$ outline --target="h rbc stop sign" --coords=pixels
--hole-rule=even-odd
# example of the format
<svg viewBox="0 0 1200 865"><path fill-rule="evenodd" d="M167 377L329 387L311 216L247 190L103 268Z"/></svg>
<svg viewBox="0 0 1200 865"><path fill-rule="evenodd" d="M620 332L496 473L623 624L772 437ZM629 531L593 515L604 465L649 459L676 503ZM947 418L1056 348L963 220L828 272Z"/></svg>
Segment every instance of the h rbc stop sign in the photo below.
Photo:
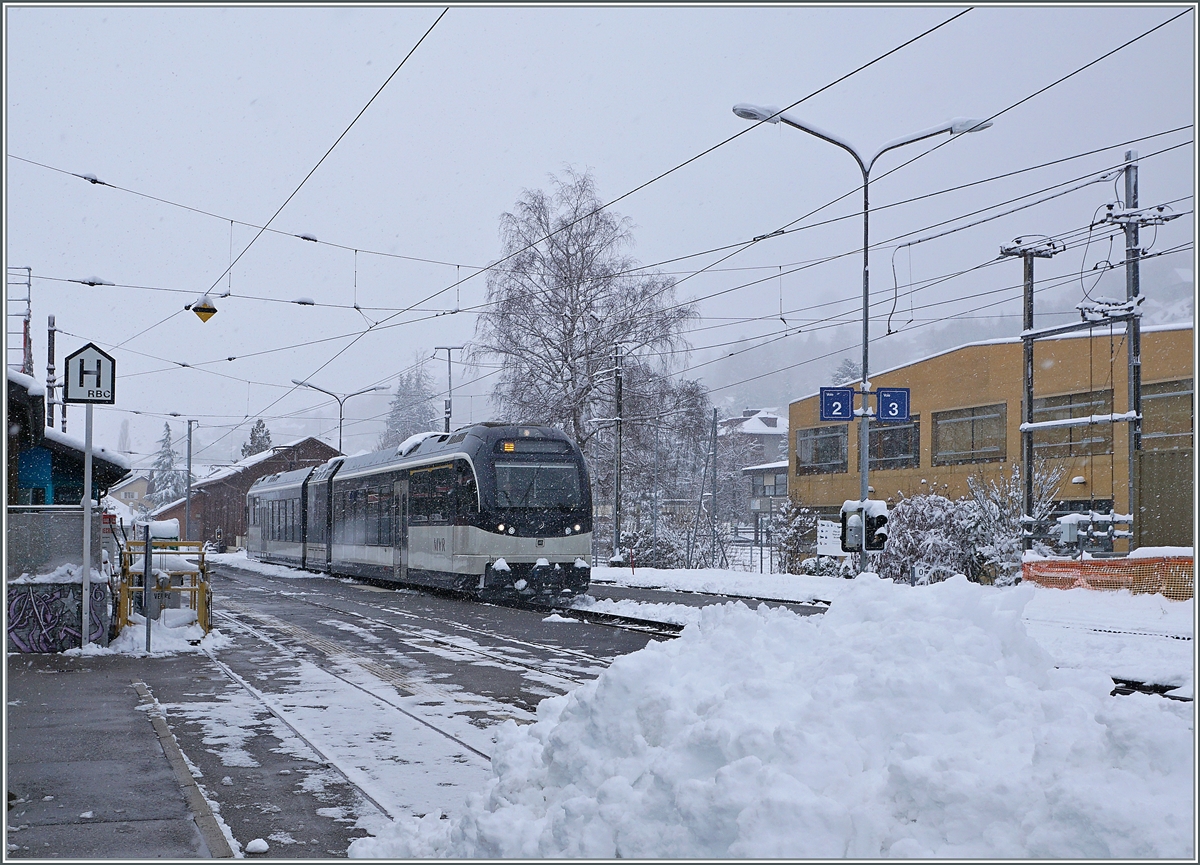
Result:
<svg viewBox="0 0 1200 865"><path fill-rule="evenodd" d="M66 358L63 385L63 400L67 403L113 404L115 400L115 359L93 344L89 343Z"/></svg>

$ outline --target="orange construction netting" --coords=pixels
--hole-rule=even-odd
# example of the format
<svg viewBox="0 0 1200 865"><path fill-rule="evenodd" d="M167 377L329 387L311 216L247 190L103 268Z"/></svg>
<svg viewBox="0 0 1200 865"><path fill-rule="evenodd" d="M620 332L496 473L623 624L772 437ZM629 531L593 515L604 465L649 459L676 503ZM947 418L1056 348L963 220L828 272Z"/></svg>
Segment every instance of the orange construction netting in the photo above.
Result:
<svg viewBox="0 0 1200 865"><path fill-rule="evenodd" d="M1067 589L1079 587L1105 591L1128 590L1133 593L1159 593L1172 600L1188 600L1194 596L1194 562L1192 557L1147 557L1079 560L1037 560L1024 562L1022 566L1022 579L1047 587Z"/></svg>

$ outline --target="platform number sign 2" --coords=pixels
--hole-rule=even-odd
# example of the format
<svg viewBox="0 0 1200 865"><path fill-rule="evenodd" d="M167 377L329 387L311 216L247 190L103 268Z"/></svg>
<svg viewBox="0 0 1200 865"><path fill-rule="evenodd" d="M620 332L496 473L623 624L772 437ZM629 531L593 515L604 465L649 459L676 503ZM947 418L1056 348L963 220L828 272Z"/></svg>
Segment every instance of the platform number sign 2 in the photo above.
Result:
<svg viewBox="0 0 1200 865"><path fill-rule="evenodd" d="M821 387L820 392L820 421L849 421L853 419L853 398L854 392L852 388L837 388Z"/></svg>
<svg viewBox="0 0 1200 865"><path fill-rule="evenodd" d="M878 405L877 420L881 422L910 422L910 388L880 388L877 392L877 401Z"/></svg>

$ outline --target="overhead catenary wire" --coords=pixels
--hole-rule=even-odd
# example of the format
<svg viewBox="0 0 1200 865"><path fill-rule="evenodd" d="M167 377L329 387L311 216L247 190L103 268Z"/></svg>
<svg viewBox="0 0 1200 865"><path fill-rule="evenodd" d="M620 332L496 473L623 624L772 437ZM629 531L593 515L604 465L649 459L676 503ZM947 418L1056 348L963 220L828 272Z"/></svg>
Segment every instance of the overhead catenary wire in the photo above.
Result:
<svg viewBox="0 0 1200 865"><path fill-rule="evenodd" d="M359 337L355 337L357 338L361 338L362 335L363 337L366 333L366 330L363 335L362 333ZM616 200L620 200L618 199L613 199ZM628 194L630 193L625 193ZM370 330L369 328L368 330ZM339 352L338 354L340 354Z"/></svg>
<svg viewBox="0 0 1200 865"><path fill-rule="evenodd" d="M874 213L1011 177L1094 155L1110 150L1123 148L1156 138L1192 129L1189 125L1142 136L1003 173L914 196L909 198L873 207ZM110 183L12 154L8 154L9 158L52 171L85 179L89 182L231 223L229 259L233 259L232 225L237 224L257 230L264 227L254 223L208 212L192 206ZM465 267L482 270L484 266L372 250L319 239L311 239L311 242L336 248L364 254L460 268ZM656 262L637 265L613 275L621 276L735 248L750 241L738 242L670 258ZM766 269L772 269L780 265L748 265L729 268L710 268L710 272L727 272ZM172 289L154 286L117 285L117 287L195 294L194 289ZM811 224L803 228L824 226L840 221L859 218L859 213L850 213ZM238 298L290 303L295 300L238 294ZM267 228L268 232L290 237L299 237L292 232ZM398 307L362 307L374 311L393 311ZM1145 159L1176 148L1172 147L1141 156ZM677 275L694 272L690 271L661 271L666 275ZM315 305L341 309L345 305L321 303ZM355 289L357 289L357 268L355 268ZM1177 146L1190 145L1190 141ZM784 233L794 233L796 228Z"/></svg>

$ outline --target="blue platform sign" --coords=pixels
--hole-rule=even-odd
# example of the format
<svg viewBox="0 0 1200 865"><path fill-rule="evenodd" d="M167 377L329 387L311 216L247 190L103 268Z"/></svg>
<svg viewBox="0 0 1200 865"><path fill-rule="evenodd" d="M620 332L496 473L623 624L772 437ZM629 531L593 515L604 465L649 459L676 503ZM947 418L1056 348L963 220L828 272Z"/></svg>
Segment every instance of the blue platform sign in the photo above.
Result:
<svg viewBox="0 0 1200 865"><path fill-rule="evenodd" d="M910 422L910 388L879 388L877 392L877 420L883 422Z"/></svg>
<svg viewBox="0 0 1200 865"><path fill-rule="evenodd" d="M821 387L820 392L820 421L851 421L853 417L853 388L847 387L839 388Z"/></svg>

